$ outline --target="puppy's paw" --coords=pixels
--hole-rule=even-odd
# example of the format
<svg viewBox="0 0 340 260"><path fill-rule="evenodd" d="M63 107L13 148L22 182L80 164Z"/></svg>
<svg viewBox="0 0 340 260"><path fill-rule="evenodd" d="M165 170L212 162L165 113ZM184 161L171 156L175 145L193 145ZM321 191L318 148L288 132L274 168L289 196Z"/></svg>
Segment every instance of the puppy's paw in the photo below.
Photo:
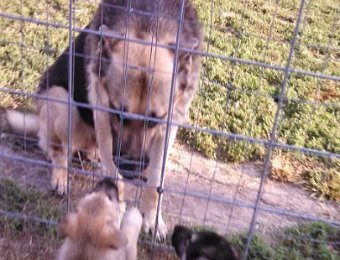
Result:
<svg viewBox="0 0 340 260"><path fill-rule="evenodd" d="M122 201L118 203L119 207L119 212L124 215L126 211L126 203L123 201Z"/></svg>
<svg viewBox="0 0 340 260"><path fill-rule="evenodd" d="M54 171L52 174L51 181L51 185L54 190L56 190L59 195L63 195L67 193L67 175L66 171L62 171L58 170L60 171Z"/></svg>
<svg viewBox="0 0 340 260"><path fill-rule="evenodd" d="M133 207L135 208L130 208L126 213L125 217L126 219L130 224L135 226L139 228L137 229L141 229L143 221L143 218L140 212L137 208Z"/></svg>
<svg viewBox="0 0 340 260"><path fill-rule="evenodd" d="M153 212L147 212L144 214L143 223L143 228L145 233L147 233L154 234L155 230L156 218L156 211L151 211ZM167 232L167 228L164 222L161 214L160 213L158 220L158 227L156 233L156 239L161 242L164 242L166 239Z"/></svg>

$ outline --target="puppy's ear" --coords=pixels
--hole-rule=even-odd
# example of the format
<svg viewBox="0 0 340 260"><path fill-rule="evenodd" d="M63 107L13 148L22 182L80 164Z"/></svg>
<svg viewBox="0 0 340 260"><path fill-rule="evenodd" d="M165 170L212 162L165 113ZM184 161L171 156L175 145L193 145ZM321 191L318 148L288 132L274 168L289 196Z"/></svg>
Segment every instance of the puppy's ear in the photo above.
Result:
<svg viewBox="0 0 340 260"><path fill-rule="evenodd" d="M182 257L186 255L186 252L192 236L192 231L185 227L184 226L176 225L172 236L172 245L175 249L177 256Z"/></svg>
<svg viewBox="0 0 340 260"><path fill-rule="evenodd" d="M69 238L73 238L75 237L77 222L77 214L75 213L69 213L60 221L59 226L59 233L62 238L69 237Z"/></svg>
<svg viewBox="0 0 340 260"><path fill-rule="evenodd" d="M117 185L113 182L112 178L106 177L105 178L98 182L95 187L93 191L95 192L99 192L101 191L105 193L111 201L118 201L118 189Z"/></svg>
<svg viewBox="0 0 340 260"><path fill-rule="evenodd" d="M108 221L104 228L104 229L102 241L104 247L108 247L114 249L118 249L122 247L127 245L128 241L128 239L126 235L120 230L116 227L112 221Z"/></svg>

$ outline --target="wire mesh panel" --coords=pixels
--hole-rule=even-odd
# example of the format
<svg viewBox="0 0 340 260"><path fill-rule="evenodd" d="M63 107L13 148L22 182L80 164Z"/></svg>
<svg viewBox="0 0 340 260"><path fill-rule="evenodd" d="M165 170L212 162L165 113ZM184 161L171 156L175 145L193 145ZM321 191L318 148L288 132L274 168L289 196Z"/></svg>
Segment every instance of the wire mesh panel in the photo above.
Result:
<svg viewBox="0 0 340 260"><path fill-rule="evenodd" d="M139 259L176 259L171 243L169 238L175 225L181 224L196 230L212 230L228 239L240 259L335 259L339 257L340 143L339 124L340 72L339 3L333 0L321 1L272 0L268 1L190 0L195 11L190 9L188 0L169 1L172 5L165 1L77 1L57 0L49 1L3 0L0 4L0 106L1 139L0 144L0 173L1 254L11 259L28 257L32 259L55 256L61 241L56 234L56 226L64 214L75 210L78 201L104 176L109 176L124 188L124 199L129 207L138 207L144 215L143 232L139 239L138 252ZM202 26L204 40L199 37ZM11 122L9 114L17 119ZM118 18L112 22L110 16Z"/></svg>

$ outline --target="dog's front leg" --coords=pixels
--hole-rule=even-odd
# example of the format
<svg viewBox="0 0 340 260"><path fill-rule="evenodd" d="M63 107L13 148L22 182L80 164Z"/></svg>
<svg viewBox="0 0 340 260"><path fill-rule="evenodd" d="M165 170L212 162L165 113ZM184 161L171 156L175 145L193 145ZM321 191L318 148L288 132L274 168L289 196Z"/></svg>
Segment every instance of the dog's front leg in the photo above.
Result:
<svg viewBox="0 0 340 260"><path fill-rule="evenodd" d="M114 175L117 179L117 185L119 194L118 195L120 201L122 201L124 197L124 184L113 161L112 154L112 138L110 122L110 117L109 113L99 111L95 111L95 120L96 136L98 147L100 160L101 160L102 169L105 175L110 175L110 176Z"/></svg>
<svg viewBox="0 0 340 260"><path fill-rule="evenodd" d="M160 199L160 204L158 220L158 224L156 232L156 236L158 240L164 241L166 237L167 233L167 228L163 219L162 214L161 206L162 200L162 196L160 196L159 192L163 192L159 189L161 182L161 174L164 151L165 139L165 135L158 135L154 141L153 139L152 146L150 152L150 162L145 174L148 180L147 183L147 188L143 189L142 204L142 211L144 215L143 220L143 224L144 232L149 232L154 233L155 229L157 213L157 208L158 202ZM177 131L177 127L172 127L170 132L167 155L165 159L166 161L174 141Z"/></svg>
<svg viewBox="0 0 340 260"><path fill-rule="evenodd" d="M102 168L104 175L108 175L110 176L114 175L117 179L121 178L115 165L113 160L112 145L112 136L110 120L110 112L101 111L100 108L109 108L109 98L104 86L98 78L90 72L90 81L89 92L90 90L89 100L93 108L94 121L95 125L95 131L98 150ZM118 196L120 201L122 201L124 197L124 185L123 181L118 181L117 183L119 194Z"/></svg>

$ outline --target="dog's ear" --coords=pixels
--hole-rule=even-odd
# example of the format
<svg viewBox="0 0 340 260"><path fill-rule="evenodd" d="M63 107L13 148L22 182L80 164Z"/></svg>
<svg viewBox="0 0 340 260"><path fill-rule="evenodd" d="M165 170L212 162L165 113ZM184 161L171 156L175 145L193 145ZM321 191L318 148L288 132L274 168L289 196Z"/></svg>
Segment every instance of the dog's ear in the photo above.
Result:
<svg viewBox="0 0 340 260"><path fill-rule="evenodd" d="M126 235L114 225L113 221L108 221L105 226L104 229L102 241L104 247L108 247L114 249L118 249L122 247L127 245L128 241L128 239Z"/></svg>
<svg viewBox="0 0 340 260"><path fill-rule="evenodd" d="M192 68L193 51L196 51L199 47L199 41L197 38L193 37L192 38L186 39L180 42L179 47L180 47L179 54L179 61L178 68L177 72L180 79L183 78L185 79L191 72ZM171 51L175 54L176 49L173 49L176 44L177 43L172 43L168 44L172 47Z"/></svg>
<svg viewBox="0 0 340 260"><path fill-rule="evenodd" d="M120 40L119 36L123 35L119 32L114 31L109 28L104 24L102 24L98 29L98 30L101 34L100 39L99 37L96 53L97 54L96 61L94 69L94 73L103 77L105 77L108 69L110 65L112 57L112 53L114 52L115 47Z"/></svg>
<svg viewBox="0 0 340 260"><path fill-rule="evenodd" d="M121 38L122 34L120 32L113 30L112 30L104 24L103 24L98 28L99 32L101 32L104 45L103 46L108 48L112 51L117 43L121 40ZM100 45L97 46L100 47Z"/></svg>
<svg viewBox="0 0 340 260"><path fill-rule="evenodd" d="M197 49L199 46L199 40L196 38L194 37L184 41L180 46L181 49L186 49L184 50L183 50L180 56L180 61L186 64L187 67L191 67L193 51L197 50Z"/></svg>
<svg viewBox="0 0 340 260"><path fill-rule="evenodd" d="M75 213L69 213L60 221L59 226L59 233L62 238L69 237L69 238L73 238L75 237L77 222L77 214Z"/></svg>

